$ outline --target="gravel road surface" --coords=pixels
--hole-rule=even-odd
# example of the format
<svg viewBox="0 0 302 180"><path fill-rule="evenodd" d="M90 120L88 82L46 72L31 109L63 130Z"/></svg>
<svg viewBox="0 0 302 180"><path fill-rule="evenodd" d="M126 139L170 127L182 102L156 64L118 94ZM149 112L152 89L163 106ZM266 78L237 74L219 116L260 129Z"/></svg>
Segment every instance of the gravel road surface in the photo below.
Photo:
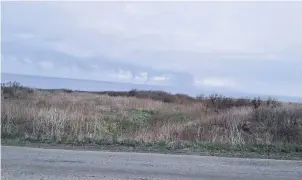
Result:
<svg viewBox="0 0 302 180"><path fill-rule="evenodd" d="M302 176L302 161L271 160L257 159L248 159L200 156L184 155L172 155L140 153L104 152L54 149L31 148L25 147L1 146L1 175L3 180L98 180L108 179L113 180L131 180L151 180L155 179L159 180L168 179L175 180L179 179L220 180L233 180L237 179L248 180L300 180Z"/></svg>

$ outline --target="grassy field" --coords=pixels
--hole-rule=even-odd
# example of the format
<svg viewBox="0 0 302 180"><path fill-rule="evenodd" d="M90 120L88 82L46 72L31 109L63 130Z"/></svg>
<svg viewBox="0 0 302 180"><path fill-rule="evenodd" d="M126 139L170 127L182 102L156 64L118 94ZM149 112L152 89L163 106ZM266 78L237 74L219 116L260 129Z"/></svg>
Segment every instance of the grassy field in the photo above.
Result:
<svg viewBox="0 0 302 180"><path fill-rule="evenodd" d="M211 151L215 152L226 151L247 151L261 153L274 152L302 154L302 105L293 103L282 103L272 99L262 100L258 98L246 98L234 99L218 95L191 97L180 94L175 95L159 91L140 91L134 90L127 92L75 92L68 90L40 90L23 87L16 83L10 83L1 85L1 133L2 139L17 139L28 140L32 142L57 143L80 145L112 145L112 144L136 147L156 147L165 151L181 149L200 151Z"/></svg>

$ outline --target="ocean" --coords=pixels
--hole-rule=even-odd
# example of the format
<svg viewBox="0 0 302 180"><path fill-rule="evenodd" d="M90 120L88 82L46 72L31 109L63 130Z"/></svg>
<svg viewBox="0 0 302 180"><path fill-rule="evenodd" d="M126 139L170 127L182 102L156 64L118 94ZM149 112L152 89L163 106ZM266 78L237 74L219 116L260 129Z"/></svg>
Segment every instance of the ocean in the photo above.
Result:
<svg viewBox="0 0 302 180"><path fill-rule="evenodd" d="M112 82L89 80L85 80L73 79L50 77L46 77L31 75L25 75L5 73L1 73L1 82L15 81L20 83L21 85L33 88L50 89L67 89L85 91L128 91L132 89L143 90L159 90L168 92L173 93L180 93L187 94L194 97L200 94L208 94L217 93L232 97L252 97L259 96L266 99L269 95L257 94L241 92L227 91L220 91L216 89L212 88L207 88L199 89L192 87L185 87L163 86L159 86L143 84L136 84L124 83ZM272 96L282 101L298 102L302 102L302 97L282 96Z"/></svg>
<svg viewBox="0 0 302 180"><path fill-rule="evenodd" d="M145 90L160 90L169 92L174 93L183 93L188 94L192 96L196 96L199 92L199 90L185 89L180 87L166 86L160 86L141 84L135 84L125 83L111 82L101 81L89 80L69 79L65 78L47 77L38 76L30 75L25 75L5 73L1 73L1 82L5 82L14 81L19 82L21 85L33 88L50 89L67 89L85 91L128 91L132 89Z"/></svg>

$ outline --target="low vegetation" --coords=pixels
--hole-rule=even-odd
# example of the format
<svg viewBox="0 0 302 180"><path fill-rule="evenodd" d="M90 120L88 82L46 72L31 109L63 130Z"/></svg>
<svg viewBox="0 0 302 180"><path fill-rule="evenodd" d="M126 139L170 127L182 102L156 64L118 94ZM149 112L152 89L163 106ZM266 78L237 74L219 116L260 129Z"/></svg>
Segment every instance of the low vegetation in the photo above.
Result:
<svg viewBox="0 0 302 180"><path fill-rule="evenodd" d="M292 152L302 154L302 104L286 103L270 98L263 100L259 98L241 98L235 99L215 94L208 96L191 97L183 94L171 94L159 91L144 91L132 90L128 92L79 92L66 89L60 90L43 90L26 88L17 83L11 83L1 84L1 133L2 139L25 139L35 142L53 142L69 144L115 144L133 146L155 146L165 150L178 149L187 149L203 151L210 150L214 151L233 150L239 151L265 152L276 151L285 153Z"/></svg>

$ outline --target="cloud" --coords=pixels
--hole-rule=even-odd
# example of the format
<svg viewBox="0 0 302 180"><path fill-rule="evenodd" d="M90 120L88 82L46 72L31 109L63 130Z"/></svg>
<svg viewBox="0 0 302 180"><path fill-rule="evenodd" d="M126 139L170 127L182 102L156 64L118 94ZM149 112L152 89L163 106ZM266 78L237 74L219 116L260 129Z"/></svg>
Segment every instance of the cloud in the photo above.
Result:
<svg viewBox="0 0 302 180"><path fill-rule="evenodd" d="M134 80L135 82L143 84L147 84L146 83L148 79L148 73L146 72L142 72L138 73L136 76L135 74Z"/></svg>
<svg viewBox="0 0 302 180"><path fill-rule="evenodd" d="M195 86L202 86L206 85L207 86L224 87L233 87L235 83L234 83L232 79L222 78L217 78L213 77L211 78L206 78L200 81L198 80L197 79L194 83Z"/></svg>
<svg viewBox="0 0 302 180"><path fill-rule="evenodd" d="M151 78L152 80L157 81L166 81L170 79L170 78L164 75L160 76L155 76Z"/></svg>
<svg viewBox="0 0 302 180"><path fill-rule="evenodd" d="M135 65L130 65L112 62L110 59L85 59L71 56L61 52L52 51L41 49L39 50L17 45L12 47L19 47L10 49L9 46L5 46L3 56L2 54L3 70L7 73L12 73L34 75L68 78L85 79L104 81L121 82L141 84L159 84L153 81L152 77L160 78L164 72L168 76L170 81L162 81L161 85L176 84L176 80L183 84L188 83L190 84L192 76L190 74L173 72L174 71L161 71ZM20 48L26 51L22 51L14 50ZM43 58L48 60L40 61Z"/></svg>
<svg viewBox="0 0 302 180"><path fill-rule="evenodd" d="M298 48L294 46L300 45L299 38L297 39L286 36L290 30L293 37L299 35L301 31L301 23L297 22L300 14L301 4L297 3L242 3L238 2L232 3L216 3L200 2L182 3L178 2L172 3L115 3L95 3L66 3L59 6L71 20L76 20L73 25L96 33L107 34L116 38L122 45L127 44L126 51L135 51L136 48L143 49L147 48L154 51L163 50L169 50L197 52L210 52L221 53L228 52L232 53L245 52L257 53L270 52L277 50L281 53L283 48ZM286 14L280 15L280 10L286 11ZM250 14L257 11L256 15L251 17ZM146 40L142 45L141 40ZM129 52L122 52L125 55ZM280 41L284 43L276 43Z"/></svg>
<svg viewBox="0 0 302 180"><path fill-rule="evenodd" d="M32 60L31 60L28 58L24 58L23 61L28 64L32 64L33 63Z"/></svg>
<svg viewBox="0 0 302 180"><path fill-rule="evenodd" d="M39 62L39 65L44 69L53 69L54 65L53 62L47 61L43 61Z"/></svg>
<svg viewBox="0 0 302 180"><path fill-rule="evenodd" d="M302 15L302 2L130 2L50 2L44 3L2 2L2 38L3 47L2 54L6 59L3 64L4 70L12 72L32 73L53 76L84 78L101 80L146 83L161 83L189 88L206 86L219 88L224 87L246 91L289 95L294 94L302 95L301 79L302 75L302 23L300 19ZM53 67L41 72L41 61L53 62ZM158 78L164 74L170 79ZM25 58L29 59L33 63L24 62ZM10 56L14 56L18 60L14 62ZM15 67L22 64L23 68Z"/></svg>
<svg viewBox="0 0 302 180"><path fill-rule="evenodd" d="M35 38L35 35L30 33L21 33L17 34L14 34L14 38L20 40L29 40Z"/></svg>
<svg viewBox="0 0 302 180"><path fill-rule="evenodd" d="M121 69L119 69L118 72L115 72L111 74L111 76L118 79L119 80L123 81L127 81L131 80L133 76L131 72L130 71L126 71Z"/></svg>

